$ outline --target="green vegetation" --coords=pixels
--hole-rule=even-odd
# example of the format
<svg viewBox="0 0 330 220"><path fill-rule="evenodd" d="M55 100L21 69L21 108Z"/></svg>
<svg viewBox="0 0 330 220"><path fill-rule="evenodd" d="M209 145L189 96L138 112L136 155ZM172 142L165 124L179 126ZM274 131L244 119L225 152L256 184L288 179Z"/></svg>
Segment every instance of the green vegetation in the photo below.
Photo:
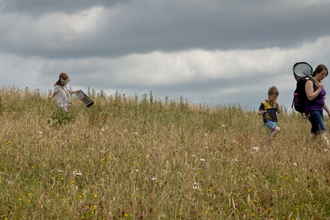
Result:
<svg viewBox="0 0 330 220"><path fill-rule="evenodd" d="M281 132L276 140L271 146L267 146L268 130L263 126L261 117L256 112L243 110L240 106L218 106L194 105L181 98L177 101L169 100L167 96L162 100L153 97L152 93L140 97L128 97L124 94L117 93L108 97L102 91L98 93L93 90L88 93L96 104L88 109L75 97L71 113L73 117L63 118L57 111L57 106L38 90L23 90L13 87L1 87L0 116L2 123L0 149L0 219L186 219L330 219L330 186L329 162L330 152L319 142L312 145L308 143L309 122L296 113L279 115Z"/></svg>

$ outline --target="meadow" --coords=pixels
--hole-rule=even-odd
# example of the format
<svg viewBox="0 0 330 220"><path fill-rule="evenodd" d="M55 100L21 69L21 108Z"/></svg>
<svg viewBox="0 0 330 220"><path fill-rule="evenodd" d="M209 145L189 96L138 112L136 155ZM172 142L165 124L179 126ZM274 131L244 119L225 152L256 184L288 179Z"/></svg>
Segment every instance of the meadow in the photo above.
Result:
<svg viewBox="0 0 330 220"><path fill-rule="evenodd" d="M199 220L228 219L330 219L330 172L329 167L330 150L324 148L320 140L312 144L308 140L310 125L299 113L288 113L288 109L282 109L283 113L278 116L281 132L271 145L267 145L269 131L263 126L261 117L255 111L242 109L239 105L209 106L202 104L193 104L181 97L177 100L172 100L168 97L160 98L153 97L153 93L131 97L118 93L107 96L103 91L88 91L95 104L87 109L81 101L74 97L70 118L61 114L53 100L47 100L48 94L35 90L12 87L1 87L0 92L1 145L0 150L0 219L142 219L146 220L193 219ZM327 120L325 125L330 128Z"/></svg>

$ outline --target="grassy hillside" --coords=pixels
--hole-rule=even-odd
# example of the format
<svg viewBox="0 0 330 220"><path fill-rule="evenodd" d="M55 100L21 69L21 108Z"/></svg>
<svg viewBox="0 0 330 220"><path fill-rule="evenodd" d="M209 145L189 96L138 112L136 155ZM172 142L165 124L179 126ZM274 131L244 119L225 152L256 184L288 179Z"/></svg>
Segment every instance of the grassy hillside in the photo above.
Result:
<svg viewBox="0 0 330 220"><path fill-rule="evenodd" d="M263 125L261 117L255 112L245 111L238 106L224 106L212 107L191 104L183 99L175 102L167 99L160 100L149 94L139 97L129 97L118 93L108 97L102 92L91 91L90 96L96 104L88 109L78 99L74 98L71 118L65 118L57 110L54 100L48 100L47 95L35 90L1 87L0 92L1 101L0 108L2 127L0 133L1 153L0 168L0 219L7 219L266 219L330 219L329 187L330 183L329 162L330 154L320 141L312 145L308 143L310 124L298 114L279 114L279 124L281 131L276 141L270 146L266 145L269 132Z"/></svg>

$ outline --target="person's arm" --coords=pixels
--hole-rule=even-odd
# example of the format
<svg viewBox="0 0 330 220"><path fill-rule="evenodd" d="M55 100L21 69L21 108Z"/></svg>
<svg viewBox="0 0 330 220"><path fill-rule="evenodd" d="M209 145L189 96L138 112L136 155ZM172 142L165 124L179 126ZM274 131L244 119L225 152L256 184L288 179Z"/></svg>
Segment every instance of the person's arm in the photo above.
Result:
<svg viewBox="0 0 330 220"><path fill-rule="evenodd" d="M319 94L324 87L322 83L320 82L315 82L315 83L318 88L318 89L314 91L313 84L314 83L310 80L308 80L305 85L305 89L308 100L311 101L315 99Z"/></svg>
<svg viewBox="0 0 330 220"><path fill-rule="evenodd" d="M264 106L262 102L261 104L258 111L258 115L262 115L267 111L264 110Z"/></svg>
<svg viewBox="0 0 330 220"><path fill-rule="evenodd" d="M259 115L263 115L265 112L265 110L263 110L259 109L258 114Z"/></svg>
<svg viewBox="0 0 330 220"><path fill-rule="evenodd" d="M276 110L279 115L281 113L281 109L279 103L276 101L273 103L276 104Z"/></svg>
<svg viewBox="0 0 330 220"><path fill-rule="evenodd" d="M327 113L330 118L330 111L326 103L326 101L323 106L323 108Z"/></svg>
<svg viewBox="0 0 330 220"><path fill-rule="evenodd" d="M70 91L70 93L71 95L76 93L80 90L75 90L77 91Z"/></svg>
<svg viewBox="0 0 330 220"><path fill-rule="evenodd" d="M57 93L55 92L54 91L52 95L47 98L50 99L51 99L55 97Z"/></svg>

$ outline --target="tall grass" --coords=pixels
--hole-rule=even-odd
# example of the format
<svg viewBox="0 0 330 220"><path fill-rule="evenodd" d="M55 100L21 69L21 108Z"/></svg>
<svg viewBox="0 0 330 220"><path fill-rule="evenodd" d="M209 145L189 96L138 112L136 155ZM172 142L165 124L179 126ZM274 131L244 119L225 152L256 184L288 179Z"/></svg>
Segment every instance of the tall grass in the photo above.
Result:
<svg viewBox="0 0 330 220"><path fill-rule="evenodd" d="M245 111L238 105L219 106L195 105L181 98L177 101L169 100L167 96L162 100L146 94L141 97L131 97L117 93L110 96L92 90L88 93L96 104L88 109L75 97L70 118L63 118L52 100L47 100L47 95L37 90L21 89L14 87L1 87L0 92L0 108L2 127L0 134L1 139L0 182L0 219L291 219L330 219L330 200L329 151L319 142L312 144L308 143L309 123L296 113L279 115L280 134L271 146L267 146L268 130L263 126L261 117L253 111Z"/></svg>

